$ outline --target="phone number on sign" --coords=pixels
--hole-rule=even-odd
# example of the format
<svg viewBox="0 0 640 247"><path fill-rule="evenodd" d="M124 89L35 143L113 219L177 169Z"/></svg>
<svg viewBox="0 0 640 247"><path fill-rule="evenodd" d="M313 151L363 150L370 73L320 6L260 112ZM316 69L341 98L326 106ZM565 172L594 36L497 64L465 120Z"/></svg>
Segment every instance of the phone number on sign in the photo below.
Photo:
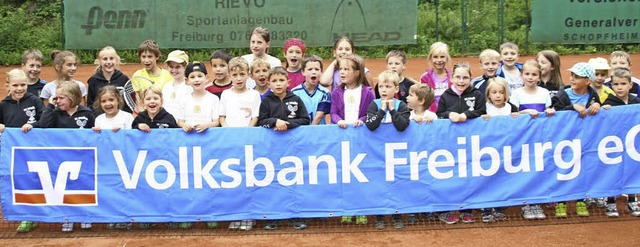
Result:
<svg viewBox="0 0 640 247"><path fill-rule="evenodd" d="M271 31L270 33L271 41L278 40L285 40L291 38L298 38L303 40L307 39L307 31ZM229 35L229 39L233 41L250 41L251 35L251 31L231 31Z"/></svg>

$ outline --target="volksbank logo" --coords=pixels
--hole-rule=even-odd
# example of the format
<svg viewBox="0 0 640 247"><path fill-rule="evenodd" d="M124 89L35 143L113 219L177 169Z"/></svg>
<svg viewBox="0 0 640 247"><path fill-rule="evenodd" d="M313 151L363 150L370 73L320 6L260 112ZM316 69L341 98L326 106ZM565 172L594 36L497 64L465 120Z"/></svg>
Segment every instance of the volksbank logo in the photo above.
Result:
<svg viewBox="0 0 640 247"><path fill-rule="evenodd" d="M13 147L11 157L11 176L13 201L14 205L18 204L27 205L56 206L65 205L78 206L97 205L97 149L92 147Z"/></svg>
<svg viewBox="0 0 640 247"><path fill-rule="evenodd" d="M103 27L106 29L140 29L144 28L147 11L143 10L110 10L104 11L100 6L95 6L90 9L88 14L87 23L81 26L81 29L84 29L86 35L91 35L94 29L99 29Z"/></svg>

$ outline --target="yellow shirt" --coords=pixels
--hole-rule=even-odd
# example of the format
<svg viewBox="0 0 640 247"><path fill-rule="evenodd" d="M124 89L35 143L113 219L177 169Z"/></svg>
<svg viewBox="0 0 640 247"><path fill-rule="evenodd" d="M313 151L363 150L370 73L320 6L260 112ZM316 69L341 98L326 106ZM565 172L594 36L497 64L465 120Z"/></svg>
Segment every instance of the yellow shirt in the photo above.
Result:
<svg viewBox="0 0 640 247"><path fill-rule="evenodd" d="M162 90L162 89L166 83L173 81L173 78L167 70L160 68L160 72L157 76L153 76L148 73L146 69L142 69L138 70L133 74L133 77L139 76L142 77L147 78L154 82L154 83L158 88ZM132 80L132 86L135 92L139 92L151 86L149 82L141 80Z"/></svg>
<svg viewBox="0 0 640 247"><path fill-rule="evenodd" d="M599 97L600 102L603 103L607 98L609 94L611 94L615 95L615 92L613 90L606 86L601 87L603 88L602 92L598 95Z"/></svg>

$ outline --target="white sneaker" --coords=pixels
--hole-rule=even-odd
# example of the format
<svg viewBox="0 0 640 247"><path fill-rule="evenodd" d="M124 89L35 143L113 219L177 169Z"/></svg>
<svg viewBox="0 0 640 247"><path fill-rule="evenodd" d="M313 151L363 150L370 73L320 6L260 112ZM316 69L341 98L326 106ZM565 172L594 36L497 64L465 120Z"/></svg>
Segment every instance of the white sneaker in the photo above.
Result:
<svg viewBox="0 0 640 247"><path fill-rule="evenodd" d="M81 223L81 229L91 229L92 227L92 223Z"/></svg>
<svg viewBox="0 0 640 247"><path fill-rule="evenodd" d="M249 231L250 230L255 226L256 222L255 220L243 220L239 228L241 230Z"/></svg>
<svg viewBox="0 0 640 247"><path fill-rule="evenodd" d="M73 230L73 222L65 222L67 223L62 223L62 227L61 231L64 232L72 232Z"/></svg>
<svg viewBox="0 0 640 247"><path fill-rule="evenodd" d="M530 205L526 205L524 206L523 206L521 210L522 210L522 214L525 219L530 220L535 219L536 217L531 206Z"/></svg>
<svg viewBox="0 0 640 247"><path fill-rule="evenodd" d="M628 206L629 211L632 216L640 216L640 207L638 202L637 201L635 202L628 202L627 206Z"/></svg>
<svg viewBox="0 0 640 247"><path fill-rule="evenodd" d="M229 229L239 229L241 225L242 222L240 221L234 221L236 222L231 222L229 225Z"/></svg>
<svg viewBox="0 0 640 247"><path fill-rule="evenodd" d="M533 213L534 214L536 219L546 219L546 215L545 215L543 210L540 205L535 205L531 207L533 208L532 209Z"/></svg>
<svg viewBox="0 0 640 247"><path fill-rule="evenodd" d="M596 198L596 206L602 208L609 206L607 204L607 198Z"/></svg>
<svg viewBox="0 0 640 247"><path fill-rule="evenodd" d="M606 209L605 214L609 217L617 217L619 216L619 212L618 214L616 203L609 203L606 205Z"/></svg>

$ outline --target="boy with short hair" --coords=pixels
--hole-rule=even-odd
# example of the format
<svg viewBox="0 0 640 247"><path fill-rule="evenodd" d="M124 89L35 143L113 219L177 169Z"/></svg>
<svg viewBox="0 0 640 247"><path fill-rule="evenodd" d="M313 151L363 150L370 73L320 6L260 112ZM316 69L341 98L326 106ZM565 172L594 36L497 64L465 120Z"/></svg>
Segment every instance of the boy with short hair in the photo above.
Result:
<svg viewBox="0 0 640 247"><path fill-rule="evenodd" d="M25 51L22 55L22 69L25 73L27 77L27 91L33 94L39 98L40 94L47 82L39 78L42 69L43 55L38 49L31 49Z"/></svg>
<svg viewBox="0 0 640 247"><path fill-rule="evenodd" d="M609 60L610 61L611 69L615 71L619 68L624 68L630 71L631 61L631 57L627 52L619 50L620 51L615 51L611 53ZM632 86L631 91L630 89L630 94L637 96L639 91L640 79L632 76L631 78ZM611 78L607 78L604 84L611 88L610 81L611 83Z"/></svg>
<svg viewBox="0 0 640 247"><path fill-rule="evenodd" d="M573 110L578 112L581 119L589 115L594 115L599 112L601 104L596 91L589 86L595 78L595 70L589 63L581 62L576 64L569 70L571 73L571 86L558 91L558 100L553 106L556 111ZM587 217L589 214L585 201L581 199L576 202L576 212L578 216ZM556 218L567 217L566 202L559 202L556 206Z"/></svg>
<svg viewBox="0 0 640 247"><path fill-rule="evenodd" d="M223 50L217 50L211 54L210 59L212 71L214 79L206 88L206 90L220 98L223 91L228 89L232 87L232 82L229 76L229 62L232 58L230 54Z"/></svg>
<svg viewBox="0 0 640 247"><path fill-rule="evenodd" d="M500 53L492 49L486 49L480 53L479 58L481 67L483 71L483 75L475 78L471 81L471 85L485 94L486 88L488 85L487 80L496 76L496 74L500 66Z"/></svg>
<svg viewBox="0 0 640 247"><path fill-rule="evenodd" d="M519 56L518 51L518 47L515 43L509 42L504 42L500 47L500 52L501 58L500 65L497 71L496 75L506 79L508 83L510 94L516 89L520 88L524 86L524 82L521 77L522 66L523 64L517 62Z"/></svg>
<svg viewBox="0 0 640 247"><path fill-rule="evenodd" d="M229 60L229 72L232 82L232 87L222 92L220 102L220 125L223 127L247 127L256 126L258 119L259 109L261 101L259 93L253 89L247 88L247 80L249 77L249 65L246 60L239 57Z"/></svg>
<svg viewBox="0 0 640 247"><path fill-rule="evenodd" d="M141 43L137 49L137 51L140 61L144 68L136 71L132 77L141 76L139 77L144 77L154 82L154 85L158 88L162 90L165 84L173 80L173 78L168 71L158 66L158 62L161 58L162 54L158 45L154 40L146 40ZM144 91L152 85L142 80L132 80L132 86L135 92L139 95L143 95Z"/></svg>
<svg viewBox="0 0 640 247"><path fill-rule="evenodd" d="M256 83L255 89L260 95L262 100L269 92L269 84L267 78L269 74L271 69L271 65L266 59L260 58L255 58L251 64L250 69L251 77Z"/></svg>
<svg viewBox="0 0 640 247"><path fill-rule="evenodd" d="M614 70L611 77L611 87L613 88L614 94L610 94L604 102L602 108L608 109L612 106L616 106L634 104L640 104L640 99L636 96L629 94L633 84L631 72L625 68L619 68ZM628 194L628 200L627 207L631 215L636 216L640 216L640 207L635 194ZM610 217L619 217L615 197L607 197L605 214Z"/></svg>
<svg viewBox="0 0 640 247"><path fill-rule="evenodd" d="M180 107L179 104L181 99L191 93L192 89L185 81L185 68L189 62L189 56L183 51L179 50L175 50L170 52L165 62L173 79L172 81L168 83L162 88L163 100L164 102L163 107L172 115L177 116Z"/></svg>
<svg viewBox="0 0 640 247"><path fill-rule="evenodd" d="M402 101L394 98L395 94L399 92L399 84L400 78L397 72L391 70L387 70L378 75L378 86L380 97L369 104L367 111L367 116L365 124L369 130L374 131L382 124L392 123L397 131L404 131L409 125L410 111L406 104ZM399 229L405 227L400 214L393 214L392 217L395 229ZM377 215L375 226L378 229L385 229L385 215Z"/></svg>
<svg viewBox="0 0 640 247"><path fill-rule="evenodd" d="M406 64L407 58L405 52L400 50L391 50L386 56L386 60L387 64L386 69L397 73L400 79L399 86L399 90L395 97L396 98L402 100L406 105L407 101L407 97L409 93L409 89L413 84L417 84L418 82L411 78L403 76L403 72L407 69ZM374 91L377 98L381 98L380 97L377 84Z"/></svg>
<svg viewBox="0 0 640 247"><path fill-rule="evenodd" d="M436 113L429 111L429 107L433 102L435 97L434 92L432 88L425 84L413 84L409 89L409 95L407 98L407 105L411 110L409 119L418 122L416 123L431 122L437 118Z"/></svg>
<svg viewBox="0 0 640 247"><path fill-rule="evenodd" d="M197 61L187 64L184 74L186 80L191 86L193 90L190 94L186 94L180 101L179 107L180 111L176 117L178 126L182 128L186 132L195 131L199 133L204 131L209 128L219 126L219 98L205 90L207 82L207 71L205 65Z"/></svg>
<svg viewBox="0 0 640 247"><path fill-rule="evenodd" d="M270 72L268 78L271 91L267 95L260 105L260 111L258 124L263 127L273 129L277 131L283 131L297 127L301 125L307 125L311 122L303 101L296 95L287 89L289 82L287 71L281 67L275 67Z"/></svg>
<svg viewBox="0 0 640 247"><path fill-rule="evenodd" d="M302 62L302 73L305 78L304 82L300 85L296 86L291 92L302 99L311 120L311 125L325 124L325 114L330 112L331 104L331 92L326 88L319 84L319 80L323 69L322 59L315 55L310 55L312 56L305 57Z"/></svg>

